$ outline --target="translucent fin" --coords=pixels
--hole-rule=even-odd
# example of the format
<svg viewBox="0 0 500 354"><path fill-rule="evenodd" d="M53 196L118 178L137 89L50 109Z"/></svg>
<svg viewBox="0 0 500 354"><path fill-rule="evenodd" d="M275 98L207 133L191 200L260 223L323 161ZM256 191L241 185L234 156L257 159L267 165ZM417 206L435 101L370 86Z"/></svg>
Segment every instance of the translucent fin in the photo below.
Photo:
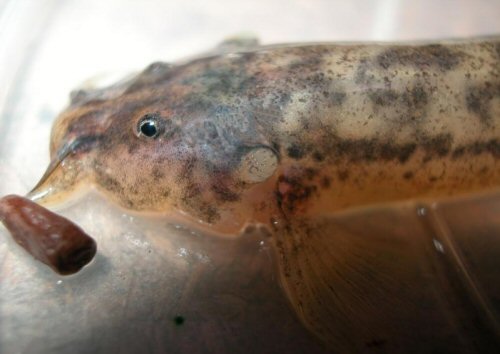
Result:
<svg viewBox="0 0 500 354"><path fill-rule="evenodd" d="M419 204L415 203L393 204L296 222L280 235L277 242L281 263L282 284L293 306L306 325L335 351L342 352L436 352L488 352L499 347L500 289L500 194L463 198L437 203Z"/></svg>
<svg viewBox="0 0 500 354"><path fill-rule="evenodd" d="M259 39L255 34L251 33L241 33L234 36L226 38L222 42L218 44L216 48L216 52L221 53L229 53L235 51L254 48L259 46Z"/></svg>
<svg viewBox="0 0 500 354"><path fill-rule="evenodd" d="M239 53L245 52L249 52L261 47L258 38L255 34L251 33L247 33L243 32L226 38L224 39L214 47L202 53L185 59L182 63L188 63L194 60L212 57L227 55L233 55Z"/></svg>

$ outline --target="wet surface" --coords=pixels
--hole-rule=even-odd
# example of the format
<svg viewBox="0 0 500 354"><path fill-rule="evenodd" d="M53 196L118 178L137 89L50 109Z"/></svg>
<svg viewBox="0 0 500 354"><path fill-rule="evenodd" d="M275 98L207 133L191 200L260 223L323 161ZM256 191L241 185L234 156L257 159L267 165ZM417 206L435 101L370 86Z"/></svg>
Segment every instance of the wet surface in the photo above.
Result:
<svg viewBox="0 0 500 354"><path fill-rule="evenodd" d="M8 237L4 228L0 228L0 351L5 353L76 352L252 352L322 352L321 348L296 318L279 287L268 239L262 235L246 235L238 240L208 238L151 219L131 218L98 198L88 197L58 211L78 223L98 241L99 251L94 261L76 276L60 277L28 255ZM385 39L425 39L498 33L498 4L494 1L432 1L407 4L401 1L388 1L379 6L361 1L340 2L320 1L312 2L262 1L249 8L234 2L151 2L148 7L127 2L103 1L31 1L13 0L0 3L0 49L2 89L0 93L0 196L15 193L24 195L34 186L48 164L49 131L54 117L67 103L68 92L85 80L101 73L118 73L111 82L132 70L137 70L157 59L170 61L210 48L223 38L243 30L254 31L265 43L316 41ZM445 210L453 224L449 225L462 249L470 250L463 255L469 269L491 292L480 291L485 302L497 304L496 275L496 208L494 203L476 209L478 213L469 214L458 204ZM386 351L388 342L382 338L373 338L365 344L368 352ZM344 100L341 92L331 99L337 105ZM487 308L498 318L497 307L487 304ZM474 258L475 248L485 257ZM481 242L472 242L472 235L480 237ZM292 155L301 154L292 148Z"/></svg>
<svg viewBox="0 0 500 354"><path fill-rule="evenodd" d="M296 238L292 247L285 237L280 237L280 252L286 260L284 267L284 283L293 303L297 304L298 313L313 332L318 334L334 351L345 352L423 353L431 350L442 353L495 353L500 344L500 316L497 261L500 250L500 226L498 219L500 208L500 195L498 190L487 194L473 195L445 200L396 203L321 216L311 223L295 225L287 236Z"/></svg>
<svg viewBox="0 0 500 354"><path fill-rule="evenodd" d="M65 277L58 276L49 268L35 261L8 237L6 229L1 230L3 243L0 248L1 270L1 313L0 350L6 353L21 352L25 353L54 352L68 353L119 352L136 352L205 353L264 352L319 353L324 351L313 336L307 333L292 311L278 284L274 255L267 234L254 229L236 239L212 237L159 220L139 218L125 214L96 197L89 196L60 213L77 222L97 240L99 250L94 260L76 275Z"/></svg>

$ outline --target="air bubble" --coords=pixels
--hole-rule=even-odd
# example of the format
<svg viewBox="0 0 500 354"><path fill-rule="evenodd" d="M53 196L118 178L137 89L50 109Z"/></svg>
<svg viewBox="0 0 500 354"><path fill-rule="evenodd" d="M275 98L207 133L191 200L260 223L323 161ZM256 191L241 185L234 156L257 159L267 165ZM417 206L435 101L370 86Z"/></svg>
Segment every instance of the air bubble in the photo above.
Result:
<svg viewBox="0 0 500 354"><path fill-rule="evenodd" d="M417 215L422 217L427 215L427 208L420 206L421 207L417 207Z"/></svg>
<svg viewBox="0 0 500 354"><path fill-rule="evenodd" d="M444 253L444 247L441 242L436 239L433 239L433 243L436 250L441 253Z"/></svg>

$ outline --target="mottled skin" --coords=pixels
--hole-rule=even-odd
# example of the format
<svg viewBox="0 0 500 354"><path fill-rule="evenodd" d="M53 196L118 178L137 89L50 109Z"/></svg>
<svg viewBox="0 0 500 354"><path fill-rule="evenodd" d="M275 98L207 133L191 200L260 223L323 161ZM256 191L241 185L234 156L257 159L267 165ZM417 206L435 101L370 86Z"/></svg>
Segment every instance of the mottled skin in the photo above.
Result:
<svg viewBox="0 0 500 354"><path fill-rule="evenodd" d="M191 217L213 225L216 229L233 232L249 221L269 222L270 215L327 212L363 204L430 195L444 195L498 185L500 171L500 40L494 37L476 41L410 45L340 45L326 44L295 46L244 48L239 52L210 56L179 65L153 64L131 81L106 90L76 93L70 106L57 120L52 133L51 152L53 159L70 143L73 156L37 189L54 188L44 199L58 196L52 193L81 181L94 183L122 205L130 209L162 212L183 211ZM258 183L248 183L242 173L251 174L241 159L260 147L279 160L277 170L265 171L269 178ZM156 139L138 135L138 124L145 114L156 114L162 129Z"/></svg>
<svg viewBox="0 0 500 354"><path fill-rule="evenodd" d="M395 257L386 264L373 257L374 250L387 253L387 244L373 241L342 238L344 228L316 218L344 209L413 198L435 198L498 187L500 179L500 37L429 44L320 44L293 46L243 47L236 51L220 53L174 65L154 63L134 78L106 89L73 93L71 105L55 122L51 143L52 164L32 194L33 198L47 203L58 201L79 185L95 185L122 206L137 211L156 212L190 221L220 233L238 234L246 223L259 222L270 226L279 251L283 285L292 303L307 325L335 348L366 348L355 341L371 344L372 332L384 326L377 322L368 328L356 324L356 319L366 317L373 309L384 308L369 299L394 299L401 293L390 279L407 279ZM154 120L158 135L149 138L140 130L144 120ZM407 338L397 330L402 327L396 322L386 330L396 337ZM360 269L374 273L368 279ZM377 293L368 296L368 289L376 289ZM427 285L415 284L415 290Z"/></svg>

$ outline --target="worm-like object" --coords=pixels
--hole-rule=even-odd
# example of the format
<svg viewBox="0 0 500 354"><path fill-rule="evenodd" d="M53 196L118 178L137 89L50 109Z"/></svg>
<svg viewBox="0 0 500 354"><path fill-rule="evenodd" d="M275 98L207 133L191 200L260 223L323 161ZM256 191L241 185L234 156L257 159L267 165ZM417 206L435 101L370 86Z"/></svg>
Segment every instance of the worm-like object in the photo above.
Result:
<svg viewBox="0 0 500 354"><path fill-rule="evenodd" d="M77 272L92 260L96 252L96 245L95 241L71 221L37 204L26 198L14 195L9 195L0 199L0 219L10 232L14 240L31 254L36 259L46 264L61 275L68 275Z"/></svg>

